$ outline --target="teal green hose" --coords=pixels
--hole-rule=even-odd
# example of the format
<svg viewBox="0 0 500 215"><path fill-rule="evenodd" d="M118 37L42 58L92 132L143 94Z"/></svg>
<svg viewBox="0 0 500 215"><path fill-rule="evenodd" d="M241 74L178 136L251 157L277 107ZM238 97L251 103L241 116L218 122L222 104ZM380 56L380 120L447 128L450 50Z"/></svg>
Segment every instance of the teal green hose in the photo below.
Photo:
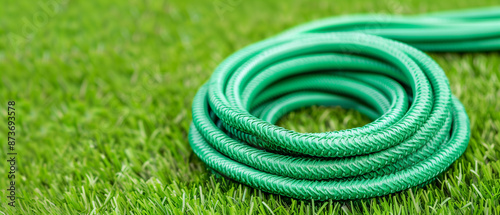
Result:
<svg viewBox="0 0 500 215"><path fill-rule="evenodd" d="M190 127L189 141L195 154L215 172L239 182L268 192L301 199L334 200L357 199L385 195L428 183L445 170L462 155L467 147L470 136L469 119L460 101L452 95L447 77L442 69L428 56L419 50L440 52L457 51L491 51L500 50L500 8L440 13L406 17L398 16L360 15L326 19L299 26L274 37L251 45L233 54L218 66L209 81L198 92L194 99L192 109L193 122ZM357 110L374 121L358 128L320 133L301 133L276 126L276 122L288 112L313 105L336 106Z"/></svg>

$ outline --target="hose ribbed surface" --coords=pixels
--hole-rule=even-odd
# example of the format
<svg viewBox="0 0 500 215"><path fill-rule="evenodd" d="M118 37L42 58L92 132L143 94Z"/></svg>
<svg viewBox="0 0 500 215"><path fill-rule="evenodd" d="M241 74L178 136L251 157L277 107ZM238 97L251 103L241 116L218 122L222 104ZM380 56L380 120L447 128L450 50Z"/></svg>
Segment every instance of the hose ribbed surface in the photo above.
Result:
<svg viewBox="0 0 500 215"><path fill-rule="evenodd" d="M208 83L200 89L194 99L192 108L193 122L190 128L189 139L193 151L213 170L236 181L269 192L301 199L336 200L367 198L396 192L415 186L426 184L448 168L466 149L470 135L469 119L462 105L451 93L447 78L441 68L428 56L414 47L429 51L475 51L500 49L500 8L482 10L455 12L408 17L364 15L327 19L300 26L277 36L249 46L233 54L218 66ZM314 105L337 106L355 109L371 118L373 122L359 128L321 133L299 133L274 125L280 117L293 110ZM394 40L408 42L410 46Z"/></svg>

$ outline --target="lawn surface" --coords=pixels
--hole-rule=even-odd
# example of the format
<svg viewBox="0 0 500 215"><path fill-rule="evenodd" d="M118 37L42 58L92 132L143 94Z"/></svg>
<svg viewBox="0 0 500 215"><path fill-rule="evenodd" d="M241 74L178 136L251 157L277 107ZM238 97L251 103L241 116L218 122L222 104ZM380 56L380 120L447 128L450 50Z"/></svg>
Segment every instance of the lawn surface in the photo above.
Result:
<svg viewBox="0 0 500 215"><path fill-rule="evenodd" d="M407 14L494 5L498 0L451 1L417 0L400 2L395 0L367 1L275 1L210 0L197 2L188 0L167 1L133 0L92 1L74 0L36 0L32 1L9 1L0 6L0 116L0 139L7 140L7 102L14 99L16 111L17 170L16 175L16 209L7 205L8 172L7 141L2 141L0 151L0 210L2 214L230 214L283 214L366 213L405 214L409 213L500 214L500 79L500 53L430 54L446 72L455 95L463 102L470 116L472 131L471 141L465 154L434 182L422 189L415 189L377 198L357 201L335 202L300 201L266 193L211 175L204 164L194 155L187 140L188 128L191 118L191 101L198 88L207 80L218 63L235 51L247 45L278 33L297 24L324 17L355 13L384 13ZM288 114L279 124L287 128L303 132L339 130L365 125L369 121L358 113L337 108L314 107Z"/></svg>

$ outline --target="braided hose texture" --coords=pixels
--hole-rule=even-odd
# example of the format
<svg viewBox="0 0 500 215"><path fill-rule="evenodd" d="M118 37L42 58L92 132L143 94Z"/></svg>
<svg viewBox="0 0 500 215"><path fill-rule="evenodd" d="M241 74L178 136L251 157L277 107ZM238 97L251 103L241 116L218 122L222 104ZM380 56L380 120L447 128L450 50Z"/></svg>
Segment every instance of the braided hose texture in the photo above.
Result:
<svg viewBox="0 0 500 215"><path fill-rule="evenodd" d="M469 119L460 101L452 95L447 77L442 69L428 56L421 51L471 51L500 50L500 8L431 14L408 17L372 15L361 15L326 19L299 26L274 37L251 45L233 54L218 66L209 81L198 92L194 99L192 109L193 122L190 127L189 141L195 154L215 172L239 182L268 192L301 199L334 200L357 199L385 195L428 183L445 170L462 155L468 144L470 136ZM336 106L357 110L372 119L371 123L358 128L320 133L300 133L274 125L282 116L291 111L313 105Z"/></svg>

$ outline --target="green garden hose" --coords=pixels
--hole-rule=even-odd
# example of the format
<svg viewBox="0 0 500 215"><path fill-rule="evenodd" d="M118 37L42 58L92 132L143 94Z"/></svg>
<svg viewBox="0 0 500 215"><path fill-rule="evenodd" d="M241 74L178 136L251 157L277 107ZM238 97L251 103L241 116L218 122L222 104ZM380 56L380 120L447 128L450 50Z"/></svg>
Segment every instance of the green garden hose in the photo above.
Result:
<svg viewBox="0 0 500 215"><path fill-rule="evenodd" d="M214 171L233 180L268 192L301 199L334 200L358 199L384 195L428 183L445 170L462 155L468 145L470 134L469 119L460 101L452 95L447 77L437 63L421 51L485 51L500 50L500 8L430 14L409 17L373 15L362 15L325 19L300 26L274 37L251 45L233 54L218 66L207 84L201 87L194 99L192 110L193 122L190 127L189 141L195 154ZM274 125L280 117L291 111L313 105L336 106L357 110L374 121L362 127L322 133L300 133Z"/></svg>

